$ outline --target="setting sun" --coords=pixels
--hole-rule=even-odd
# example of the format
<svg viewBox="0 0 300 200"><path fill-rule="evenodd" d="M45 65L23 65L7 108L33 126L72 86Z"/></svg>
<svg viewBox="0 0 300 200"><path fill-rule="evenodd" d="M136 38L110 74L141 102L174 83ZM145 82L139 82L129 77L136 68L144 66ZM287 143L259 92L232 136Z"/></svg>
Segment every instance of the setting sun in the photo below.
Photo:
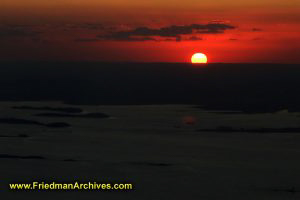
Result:
<svg viewBox="0 0 300 200"><path fill-rule="evenodd" d="M207 63L207 56L205 54L201 53L196 53L192 56L191 61L193 63Z"/></svg>

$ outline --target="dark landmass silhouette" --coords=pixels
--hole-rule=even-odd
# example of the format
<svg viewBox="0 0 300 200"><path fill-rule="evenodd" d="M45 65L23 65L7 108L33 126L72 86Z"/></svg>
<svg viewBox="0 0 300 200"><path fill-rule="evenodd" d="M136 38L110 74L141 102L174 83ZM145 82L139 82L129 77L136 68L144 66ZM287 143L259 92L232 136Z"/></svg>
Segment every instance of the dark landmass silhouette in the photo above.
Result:
<svg viewBox="0 0 300 200"><path fill-rule="evenodd" d="M214 129L199 129L196 131L205 132L244 132L261 133L300 133L300 127L295 127L277 128L235 128L227 126L220 126Z"/></svg>
<svg viewBox="0 0 300 200"><path fill-rule="evenodd" d="M2 62L0 70L0 88L2 92L0 101L62 101L69 104L104 105L133 105L156 104L193 104L209 110L221 110L242 111L247 113L266 112L275 112L286 108L290 112L300 112L300 93L298 92L300 83L300 64L217 64L195 65L184 63L113 63L79 62Z"/></svg>
<svg viewBox="0 0 300 200"><path fill-rule="evenodd" d="M29 160L47 160L45 159L49 160L49 159L43 156L35 155L20 155L4 154L0 154L0 159L11 159L18 160L16 159ZM79 161L71 158L66 158L68 159L63 159L58 161L69 162L75 162Z"/></svg>
<svg viewBox="0 0 300 200"><path fill-rule="evenodd" d="M61 161L68 162L78 162L78 160L74 159L64 159Z"/></svg>
<svg viewBox="0 0 300 200"><path fill-rule="evenodd" d="M24 119L12 118L0 118L0 123L5 124L21 124L25 125L23 124L28 125L39 125L43 126L46 124L37 121Z"/></svg>
<svg viewBox="0 0 300 200"><path fill-rule="evenodd" d="M134 161L136 162L130 162L128 163L132 165L143 166L147 166L162 167L169 167L173 165L173 164L168 163L164 163L150 162L138 162Z"/></svg>
<svg viewBox="0 0 300 200"><path fill-rule="evenodd" d="M0 135L0 138L25 138L30 137L28 135L24 134L20 134L18 135L14 136L16 135L9 136L11 135Z"/></svg>
<svg viewBox="0 0 300 200"><path fill-rule="evenodd" d="M263 190L271 192L275 192L288 193L299 193L300 191L295 188L297 187L293 186L289 186L291 187L276 187L266 188L262 188L259 190Z"/></svg>
<svg viewBox="0 0 300 200"><path fill-rule="evenodd" d="M38 121L25 119L13 118L0 118L0 124L4 124L27 125L34 125L47 127L52 128L61 128L70 127L71 125L67 123L63 122L47 123L43 123Z"/></svg>
<svg viewBox="0 0 300 200"><path fill-rule="evenodd" d="M46 127L53 128L62 128L71 127L71 125L67 123L63 122L54 122L56 123L51 123L45 124Z"/></svg>
<svg viewBox="0 0 300 200"><path fill-rule="evenodd" d="M42 160L46 158L42 156L31 156L33 155L27 156L12 155L6 154L0 154L0 160L1 158L12 159L29 159Z"/></svg>
<svg viewBox="0 0 300 200"><path fill-rule="evenodd" d="M239 111L215 111L211 110L207 112L210 112L208 113L221 114L250 114L259 113L257 112L252 113L251 111L251 113ZM204 108L200 106L195 106L194 108L202 109Z"/></svg>
<svg viewBox="0 0 300 200"><path fill-rule="evenodd" d="M44 117L62 117L79 118L109 118L110 116L106 114L102 113L94 113L78 114L72 114L56 113L38 113L40 114L36 114L35 116Z"/></svg>
<svg viewBox="0 0 300 200"><path fill-rule="evenodd" d="M69 107L58 108L45 106L41 107L27 106L15 106L11 107L14 109L25 110L31 110L48 111L64 112L67 113L79 113L83 111L83 110L79 108Z"/></svg>

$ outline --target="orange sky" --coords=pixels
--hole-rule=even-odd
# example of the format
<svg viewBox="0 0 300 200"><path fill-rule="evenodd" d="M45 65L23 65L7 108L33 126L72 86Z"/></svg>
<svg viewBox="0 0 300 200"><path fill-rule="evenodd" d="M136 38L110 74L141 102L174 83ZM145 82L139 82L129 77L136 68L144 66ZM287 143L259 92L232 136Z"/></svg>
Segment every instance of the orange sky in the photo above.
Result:
<svg viewBox="0 0 300 200"><path fill-rule="evenodd" d="M188 62L193 52L202 52L207 54L210 62L267 62L300 63L300 58L297 53L300 49L300 1L296 0L285 1L281 0L246 0L242 1L230 0L218 0L214 1L208 0L187 0L183 1L175 0L114 0L20 0L0 0L0 60L76 60L99 61L126 61L149 62ZM217 34L213 33L214 29L199 33L193 29L193 34L179 34L175 37L151 35L151 31L161 32L161 28L168 28L172 26L188 26L192 24L205 25L219 23L234 26L234 29L219 30ZM120 41L112 37L122 31L128 31L129 37ZM140 27L146 27L150 30L145 35L138 35L133 31ZM143 41L131 40L136 37L148 38ZM198 38L198 40L192 40L188 38ZM176 41L178 37L182 39Z"/></svg>

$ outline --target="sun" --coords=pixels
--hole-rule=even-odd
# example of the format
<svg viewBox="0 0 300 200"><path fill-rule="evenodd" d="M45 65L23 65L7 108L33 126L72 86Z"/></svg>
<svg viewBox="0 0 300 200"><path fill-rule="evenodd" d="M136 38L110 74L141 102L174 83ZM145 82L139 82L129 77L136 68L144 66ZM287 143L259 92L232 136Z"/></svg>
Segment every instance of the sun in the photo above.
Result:
<svg viewBox="0 0 300 200"><path fill-rule="evenodd" d="M196 53L192 56L191 61L191 62L196 64L199 63L207 63L207 56L205 54L201 53Z"/></svg>

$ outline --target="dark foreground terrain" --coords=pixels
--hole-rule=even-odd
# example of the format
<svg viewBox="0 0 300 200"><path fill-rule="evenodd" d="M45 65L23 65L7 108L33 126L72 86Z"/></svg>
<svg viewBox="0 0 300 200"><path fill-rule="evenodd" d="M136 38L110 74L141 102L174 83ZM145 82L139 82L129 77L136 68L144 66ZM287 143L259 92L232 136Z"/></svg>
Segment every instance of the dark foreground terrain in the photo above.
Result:
<svg viewBox="0 0 300 200"><path fill-rule="evenodd" d="M56 115L38 115L45 109L50 112L57 113L66 113L70 106L55 102L0 102L0 171L1 175L0 190L1 199L15 200L20 199L40 200L67 199L90 200L98 199L113 200L162 200L166 199L211 200L295 200L300 198L300 145L299 114L283 111L275 113L253 114L240 114L209 112L190 105L115 106L109 105L99 106L73 105L77 110L81 109L83 113L102 113L111 117L75 117ZM96 181L100 183L134 183L134 190L125 191L11 191L7 188L10 183L30 183L34 181L56 182L63 183ZM59 123L66 126L48 126Z"/></svg>
<svg viewBox="0 0 300 200"><path fill-rule="evenodd" d="M258 112L273 112L278 110L287 109L292 112L300 110L300 93L298 92L300 84L300 65L272 64L219 64L195 65L179 63L69 63L27 62L23 63L1 63L0 72L0 88L1 92L0 101L25 101L32 100L36 101L55 100L73 104L111 104L134 105L157 104L187 104L200 105L208 109L237 110L249 113Z"/></svg>
<svg viewBox="0 0 300 200"><path fill-rule="evenodd" d="M90 200L98 199L111 200L163 200L167 199L208 200L300 200L300 95L298 91L300 84L300 65L250 64L217 64L201 65L179 64L69 63L2 63L0 69L0 199L11 200L23 199L40 200L67 199ZM7 188L10 183L30 183L34 181L57 182L63 183L97 181L101 183L134 183L134 190L130 191L12 191Z"/></svg>

